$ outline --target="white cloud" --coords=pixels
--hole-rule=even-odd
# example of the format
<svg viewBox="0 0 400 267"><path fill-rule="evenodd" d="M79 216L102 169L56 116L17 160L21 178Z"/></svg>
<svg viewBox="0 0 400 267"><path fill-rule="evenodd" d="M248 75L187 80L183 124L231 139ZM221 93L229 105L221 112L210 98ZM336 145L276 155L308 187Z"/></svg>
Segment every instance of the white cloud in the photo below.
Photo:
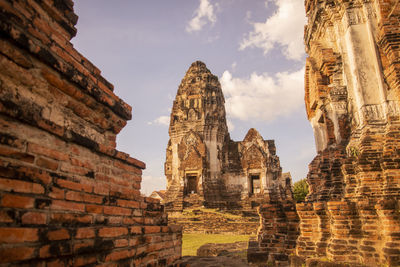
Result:
<svg viewBox="0 0 400 267"><path fill-rule="evenodd" d="M303 37L304 27L306 20L303 3L303 0L267 0L266 5L270 2L276 3L277 9L273 15L266 19L265 23L253 23L253 31L248 34L240 44L240 50L254 47L263 49L264 54L266 54L275 47L279 47L282 51L286 58L294 60L301 60L304 53Z"/></svg>
<svg viewBox="0 0 400 267"><path fill-rule="evenodd" d="M200 0L200 2L199 6L194 13L195 13L193 18L192 19L186 27L186 31L190 33L190 32L199 31L209 22L213 25L216 21L216 16L214 12L214 10L215 6L214 6L207 0Z"/></svg>
<svg viewBox="0 0 400 267"><path fill-rule="evenodd" d="M303 108L304 67L300 70L292 73L284 72L278 73L272 76L266 73L261 74L253 73L248 79L234 78L230 72L226 70L223 74L220 80L223 92L225 96L226 110L228 117L243 120L271 121L279 117L288 115Z"/></svg>
<svg viewBox="0 0 400 267"><path fill-rule="evenodd" d="M154 120L150 122L147 123L150 125L154 125L152 124L160 125L164 125L169 126L170 120L170 116L161 116L159 117Z"/></svg>

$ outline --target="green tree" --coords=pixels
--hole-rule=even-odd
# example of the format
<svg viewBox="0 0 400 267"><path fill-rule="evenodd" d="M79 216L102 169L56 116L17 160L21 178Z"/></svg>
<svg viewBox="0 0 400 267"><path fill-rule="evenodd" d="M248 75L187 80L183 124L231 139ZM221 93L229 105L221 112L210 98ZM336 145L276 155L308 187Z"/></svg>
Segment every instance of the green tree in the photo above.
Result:
<svg viewBox="0 0 400 267"><path fill-rule="evenodd" d="M309 191L307 181L306 183L306 178L304 178L294 183L293 190L294 198L297 202L301 202L305 200L305 198Z"/></svg>

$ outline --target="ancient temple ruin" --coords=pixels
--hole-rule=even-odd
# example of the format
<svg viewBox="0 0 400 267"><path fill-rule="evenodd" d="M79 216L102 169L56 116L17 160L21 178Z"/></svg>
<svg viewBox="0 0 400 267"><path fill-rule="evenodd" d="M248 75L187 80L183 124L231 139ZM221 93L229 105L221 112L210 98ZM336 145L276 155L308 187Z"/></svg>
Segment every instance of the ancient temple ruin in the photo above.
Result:
<svg viewBox="0 0 400 267"><path fill-rule="evenodd" d="M282 171L273 140L264 140L255 129L250 129L243 141L237 142L231 140L228 130L224 105L225 101L218 78L209 71L204 63L197 61L190 66L178 89L171 113L169 130L170 138L167 149L165 168L165 174L167 178L167 191L166 208L170 211L180 211L187 206L200 206L237 209L250 208L262 199L266 199L274 188L278 188L283 192L290 189L290 179L282 179Z"/></svg>
<svg viewBox="0 0 400 267"><path fill-rule="evenodd" d="M305 4L308 21L304 36L308 57L306 62L305 85L305 99L308 118L313 126L318 154L311 163L307 179L310 187L307 203L297 205L297 210L301 220L300 233L296 249L298 255L304 258L325 258L331 261L340 262L360 263L369 266L398 266L400 262L400 112L399 104L400 80L400 2L395 0L353 1L324 1L306 0Z"/></svg>

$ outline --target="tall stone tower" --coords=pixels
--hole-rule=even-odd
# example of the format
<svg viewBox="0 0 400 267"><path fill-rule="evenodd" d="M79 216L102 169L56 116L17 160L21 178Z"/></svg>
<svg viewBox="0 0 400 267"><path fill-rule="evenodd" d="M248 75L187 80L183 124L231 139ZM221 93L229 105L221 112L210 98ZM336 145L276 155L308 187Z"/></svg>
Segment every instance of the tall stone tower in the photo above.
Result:
<svg viewBox="0 0 400 267"><path fill-rule="evenodd" d="M204 63L196 61L189 68L179 87L172 108L169 131L170 139L168 144L165 168L165 172L167 179L167 209L182 210L183 201L174 201L187 196L197 196L187 200L194 202L219 203L221 180L221 155L225 139L229 139L225 113L224 98L218 78L209 71Z"/></svg>

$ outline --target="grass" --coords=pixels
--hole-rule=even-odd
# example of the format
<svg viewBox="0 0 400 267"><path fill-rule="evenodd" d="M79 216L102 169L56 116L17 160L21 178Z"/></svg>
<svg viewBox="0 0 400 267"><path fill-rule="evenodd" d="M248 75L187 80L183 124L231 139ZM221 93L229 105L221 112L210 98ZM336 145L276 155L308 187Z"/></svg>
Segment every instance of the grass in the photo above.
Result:
<svg viewBox="0 0 400 267"><path fill-rule="evenodd" d="M182 256L196 256L197 250L199 247L207 243L232 243L240 241L248 241L251 236L249 235L234 235L212 234L183 234L182 240L183 244L182 245Z"/></svg>

